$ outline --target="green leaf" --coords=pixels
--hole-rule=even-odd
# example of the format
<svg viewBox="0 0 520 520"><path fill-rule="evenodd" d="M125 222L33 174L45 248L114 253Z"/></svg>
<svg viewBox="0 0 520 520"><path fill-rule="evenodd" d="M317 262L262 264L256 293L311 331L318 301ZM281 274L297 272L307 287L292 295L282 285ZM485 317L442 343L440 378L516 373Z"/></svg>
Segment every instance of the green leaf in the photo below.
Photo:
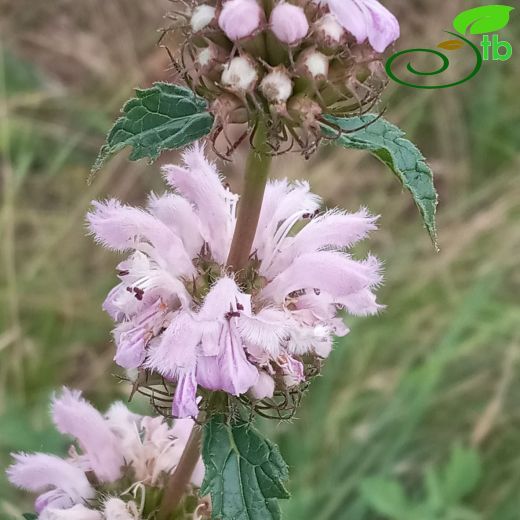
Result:
<svg viewBox="0 0 520 520"><path fill-rule="evenodd" d="M396 480L380 477L366 478L361 485L361 494L366 503L373 508L376 512L380 514L396 520L404 520L408 515L410 505L400 484Z"/></svg>
<svg viewBox="0 0 520 520"><path fill-rule="evenodd" d="M437 246L436 238L436 224L435 220L437 197L433 181L433 174L420 151L412 142L403 138L404 132L394 125L372 113L362 116L347 118L325 116L326 121L333 126L323 124L322 129L326 137L332 138L336 137L336 142L344 147L370 151L376 157L388 166L410 192L422 216L424 224L435 246ZM337 127L346 132L338 135Z"/></svg>
<svg viewBox="0 0 520 520"><path fill-rule="evenodd" d="M449 461L441 472L441 476L444 498L445 502L451 504L456 503L465 497L475 489L481 477L481 468L480 459L478 453L471 449L455 445L452 449Z"/></svg>
<svg viewBox="0 0 520 520"><path fill-rule="evenodd" d="M202 454L206 470L204 480L200 492L201 496L211 494L212 504L212 518L222 520L280 520L281 515L277 500L289 498L289 494L283 484L288 478L288 468L281 456L278 447L265 438L248 423L227 424L222 417L215 417L205 425Z"/></svg>
<svg viewBox="0 0 520 520"><path fill-rule="evenodd" d="M38 520L38 516L36 514L32 513L26 513L22 515L25 520Z"/></svg>
<svg viewBox="0 0 520 520"><path fill-rule="evenodd" d="M488 5L470 9L462 12L454 18L453 25L456 31L464 35L469 31L469 34L478 35L487 33L496 32L506 27L509 22L510 16L510 12L515 8L504 5Z"/></svg>
<svg viewBox="0 0 520 520"><path fill-rule="evenodd" d="M130 100L125 104L122 110L123 116L118 119L108 135L106 144L102 148L91 171L95 172L100 169L109 157L128 146L134 147L129 160L136 160L147 157L152 161L158 158L162 151L180 148L208 134L211 130L213 123L213 116L209 113L206 101L187 88L172 84L164 83L155 83L153 87L146 89L136 89L137 97Z"/></svg>

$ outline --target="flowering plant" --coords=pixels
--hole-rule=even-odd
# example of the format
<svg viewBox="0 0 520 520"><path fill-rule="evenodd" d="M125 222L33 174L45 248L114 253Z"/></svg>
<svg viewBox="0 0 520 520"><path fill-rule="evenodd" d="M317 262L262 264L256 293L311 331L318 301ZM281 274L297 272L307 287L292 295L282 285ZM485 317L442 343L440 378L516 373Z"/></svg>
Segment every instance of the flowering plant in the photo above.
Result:
<svg viewBox="0 0 520 520"><path fill-rule="evenodd" d="M66 461L49 455L18 455L8 474L14 484L39 494L35 507L38 518L169 520L187 518L265 520L281 517L277 499L287 498L288 469L278 449L252 426L255 415L282 420L292 418L312 378L318 375L333 346L333 337L348 334L344 315L370 315L382 309L374 294L382 279L380 262L374 256L356 260L348 250L375 229L377 219L362 207L357 213L322 209L322 202L305 181L268 180L272 157L296 148L307 158L324 142L369 151L386 164L411 193L434 242L436 195L430 170L417 148L404 138L400 130L369 110L375 107L385 84L382 54L400 35L397 19L376 0L227 0L213 4L182 5L160 41L164 46L173 29L185 35L177 55L167 50L185 85L157 83L126 103L92 169L96 172L111 155L130 145L130 159L156 159L163 150L184 148L182 166L168 165L162 168L169 191L161 195L151 194L145 208L136 208L115 200L96 201L87 217L90 232L101 245L128 256L117 266L118 282L102 305L114 321L115 362L124 369L134 391L147 395L161 418L137 417L118 403L103 417L77 393L66 390L53 404L53 417L60 432L77 437L82 453L72 449ZM206 157L210 149L227 161L248 137L250 145L240 198L225 185L216 165Z"/></svg>

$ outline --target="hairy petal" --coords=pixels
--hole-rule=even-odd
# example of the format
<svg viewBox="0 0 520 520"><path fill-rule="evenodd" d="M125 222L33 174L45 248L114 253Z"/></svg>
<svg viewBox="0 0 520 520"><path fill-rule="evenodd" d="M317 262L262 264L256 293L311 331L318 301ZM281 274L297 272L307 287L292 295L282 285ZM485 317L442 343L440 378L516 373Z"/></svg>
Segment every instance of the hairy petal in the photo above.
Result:
<svg viewBox="0 0 520 520"><path fill-rule="evenodd" d="M280 343L287 334L288 324L288 316L282 311L269 308L264 308L252 317L242 315L237 321L237 327L243 340L247 343L258 347L274 356L278 355L280 351Z"/></svg>
<svg viewBox="0 0 520 520"><path fill-rule="evenodd" d="M289 293L303 289L316 289L325 291L334 299L336 299L375 285L382 281L379 272L379 264L375 258L371 257L367 261L361 262L356 261L341 253L325 251L304 254L297 258L289 267L274 278L262 291L260 295L262 299L271 300L281 303Z"/></svg>
<svg viewBox="0 0 520 520"><path fill-rule="evenodd" d="M319 207L321 200L317 195L312 194L308 183L304 181L291 184L286 179L269 182L266 187L265 200L260 213L259 222L253 245L253 251L257 251L258 256L262 261L260 271L263 275L270 264L271 258L275 253L279 243L284 239L295 223L305 215L314 213Z"/></svg>
<svg viewBox="0 0 520 520"><path fill-rule="evenodd" d="M81 392L64 388L61 396L53 400L52 407L52 414L55 425L61 433L70 435L76 438L87 457L91 468L100 480L106 482L113 482L121 476L121 468L124 462L123 457L120 451L117 439L100 413L89 403L81 397Z"/></svg>
<svg viewBox="0 0 520 520"><path fill-rule="evenodd" d="M148 358L145 364L147 368L151 368L169 379L175 379L180 371L192 371L195 367L197 359L197 347L201 339L201 331L189 312L184 311L180 311L174 315L170 324L149 350Z"/></svg>
<svg viewBox="0 0 520 520"><path fill-rule="evenodd" d="M173 274L186 276L193 273L193 268L190 257L185 250L181 239L168 226L145 210L125 205L114 199L103 202L93 202L95 210L86 215L89 226L97 241L106 247L118 251L123 251L133 249L145 249L161 267L167 267ZM152 250L145 245L152 245Z"/></svg>
<svg viewBox="0 0 520 520"><path fill-rule="evenodd" d="M173 165L163 166L163 172L167 181L177 192L194 205L201 224L201 229L204 239L210 246L212 254L216 261L224 263L227 255L234 227L237 197L224 187L215 166L206 159L203 148L199 144L187 149L183 155L185 167L180 167Z"/></svg>
<svg viewBox="0 0 520 520"><path fill-rule="evenodd" d="M42 510L45 507L55 502L58 507L69 507L86 499L92 499L95 495L95 491L89 482L84 472L79 468L56 456L39 453L33 454L14 454L15 463L7 469L7 477L13 485L31 492L42 492L55 487L54 495L47 495L46 499L39 501L38 509Z"/></svg>
<svg viewBox="0 0 520 520"><path fill-rule="evenodd" d="M364 208L356 213L350 214L337 211L330 211L312 220L291 240L287 240L280 254L276 258L267 274L271 276L278 273L289 266L295 258L308 252L316 251L326 248L341 249L350 247L367 236L370 231L375 230L377 217L371 217Z"/></svg>
<svg viewBox="0 0 520 520"><path fill-rule="evenodd" d="M148 206L148 210L168 227L173 230L176 235L180 237L189 256L194 257L202 248L204 241L201 231L201 223L193 207L187 199L175 194L166 194L159 196L152 194L149 199Z"/></svg>

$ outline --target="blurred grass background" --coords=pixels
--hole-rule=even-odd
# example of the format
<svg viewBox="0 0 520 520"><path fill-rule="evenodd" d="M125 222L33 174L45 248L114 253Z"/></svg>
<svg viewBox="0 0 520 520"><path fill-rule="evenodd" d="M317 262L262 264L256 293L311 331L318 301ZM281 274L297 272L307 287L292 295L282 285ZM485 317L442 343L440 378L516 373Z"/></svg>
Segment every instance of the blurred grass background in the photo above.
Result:
<svg viewBox="0 0 520 520"><path fill-rule="evenodd" d="M328 203L354 210L363 204L381 216L380 229L365 245L385 261L385 284L379 296L388 309L379 317L348 320L352 332L337 344L322 377L313 386L293 424L267 424L291 466L293 498L284 506L288 520L367 520L387 518L402 520L520 519L520 269L520 103L517 98L520 64L515 53L508 63L486 63L477 78L457 88L435 91L415 90L391 84L385 97L386 117L402 127L422 149L434 169L440 198L439 223L440 253L435 253L410 199L383 166L364 154L325 147L308 162L296 155L279 161L275 171L296 178L306 177ZM53 430L48 419L48 400L52 391L64 384L80 388L101 407L127 393L113 375L110 322L99 306L114 281L115 258L85 238L84 215L92 198L115 196L139 204L150 189L163 190L157 166L127 162L124 155L113 160L89 186L86 181L91 163L123 101L130 97L132 87L172 78L166 54L155 46L162 17L172 6L167 0L56 0L48 2L0 0L0 168L1 174L0 259L0 467L7 465L12 450L64 451L67 445ZM402 22L400 49L417 46L434 47L457 12L474 5L459 0L446 2L387 0ZM0 475L0 519L16 518L32 504L7 485ZM520 49L520 24L514 12L511 25L500 34L513 43L514 53ZM222 169L239 189L241 156ZM176 160L173 153L161 160Z"/></svg>

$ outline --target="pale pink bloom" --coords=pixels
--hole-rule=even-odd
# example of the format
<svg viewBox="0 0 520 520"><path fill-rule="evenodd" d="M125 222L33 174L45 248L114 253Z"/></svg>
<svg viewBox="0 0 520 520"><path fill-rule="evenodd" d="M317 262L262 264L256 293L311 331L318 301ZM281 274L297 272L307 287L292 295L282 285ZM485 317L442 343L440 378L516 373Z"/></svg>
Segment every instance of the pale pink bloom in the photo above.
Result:
<svg viewBox="0 0 520 520"><path fill-rule="evenodd" d="M381 53L400 36L400 29L399 24L395 16L387 9L376 0L320 0L320 3L325 3L329 8L331 13L334 14L339 22L347 31L353 35L358 43L362 43L368 40L373 49L377 52Z"/></svg>
<svg viewBox="0 0 520 520"><path fill-rule="evenodd" d="M182 454L194 423L189 419L176 421L171 428L162 417L151 417L136 415L121 403L114 403L104 417L81 397L81 392L64 389L62 397L53 400L52 412L53 418L60 432L72 435L77 439L84 453L78 453L74 447L69 450L69 457L65 460L55 456L39 453L14 455L15 462L6 472L11 483L25 490L40 493L35 502L35 509L41 518L101 520L100 513L82 506L97 504L98 497L86 474L94 472L100 482L110 482L110 489L116 489L119 482L127 488L129 482L159 488L164 485L166 478L176 467ZM195 486L200 487L205 472L200 459L191 479ZM62 510L71 514L67 516L61 515Z"/></svg>
<svg viewBox="0 0 520 520"><path fill-rule="evenodd" d="M40 493L35 502L35 509L38 514L48 507L59 509L66 509L95 497L95 491L89 482L83 470L75 465L56 456L39 453L33 454L22 454L14 454L15 463L7 469L7 476L10 482L16 486L31 492Z"/></svg>
<svg viewBox="0 0 520 520"><path fill-rule="evenodd" d="M276 5L272 11L270 17L269 24L272 31L281 42L291 45L295 44L302 40L307 34L309 30L309 24L304 11L301 7L289 3L283 2Z"/></svg>
<svg viewBox="0 0 520 520"><path fill-rule="evenodd" d="M125 206L114 200L99 204L89 216L90 227L98 240L114 250L128 249L132 255L119 266L120 285L110 292L104 307L117 323L114 335L117 345L116 360L126 368L145 367L176 383L172 414L178 417L196 416L198 386L235 395L271 396L274 390L271 380L289 387L299 384L305 377L301 356L308 355L323 358L329 356L334 335L344 335L349 331L337 315L339 307L358 315L372 314L380 310L372 290L381 282L380 265L373 256L359 262L344 252L374 229L376 220L363 209L356 213L330 211L317 216L321 202L305 182L272 181L268 183L252 252L258 267L255 274L261 286L253 297L242 290L224 267L235 225L237 197L223 186L216 168L205 159L202 149L195 145L184 154L185 167L165 166L165 177L176 193L153 197L146 211ZM203 281L208 269L213 270L213 282ZM205 283L208 289L196 296L196 288ZM295 226L301 230L294 235Z"/></svg>
<svg viewBox="0 0 520 520"><path fill-rule="evenodd" d="M251 36L257 32L262 26L264 22L264 12L256 0L227 0L224 4L220 15L218 21L219 26L230 40L235 41Z"/></svg>
<svg viewBox="0 0 520 520"><path fill-rule="evenodd" d="M125 462L119 448L118 439L110 429L102 415L89 403L81 397L81 392L64 388L61 397L53 399L52 408L52 416L59 433L70 435L76 439L83 453L80 458L86 471L93 471L101 482L113 482L121 476L121 468Z"/></svg>

